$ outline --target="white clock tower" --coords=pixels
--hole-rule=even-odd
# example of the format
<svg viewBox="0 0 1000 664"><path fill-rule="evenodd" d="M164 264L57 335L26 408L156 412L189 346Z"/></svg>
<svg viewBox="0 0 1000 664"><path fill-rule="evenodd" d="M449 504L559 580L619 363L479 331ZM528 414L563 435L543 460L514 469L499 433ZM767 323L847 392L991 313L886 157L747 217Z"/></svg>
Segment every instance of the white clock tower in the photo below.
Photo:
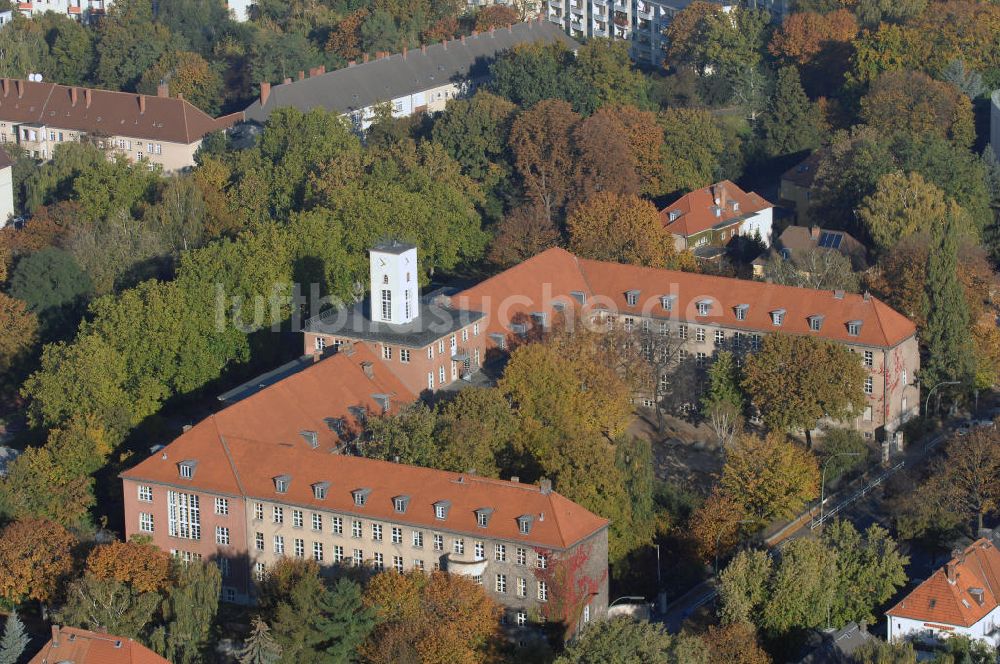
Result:
<svg viewBox="0 0 1000 664"><path fill-rule="evenodd" d="M415 245L392 241L377 245L370 250L370 281L371 285L370 308L370 316L373 321L395 324L406 324L419 317L417 258L417 249Z"/></svg>

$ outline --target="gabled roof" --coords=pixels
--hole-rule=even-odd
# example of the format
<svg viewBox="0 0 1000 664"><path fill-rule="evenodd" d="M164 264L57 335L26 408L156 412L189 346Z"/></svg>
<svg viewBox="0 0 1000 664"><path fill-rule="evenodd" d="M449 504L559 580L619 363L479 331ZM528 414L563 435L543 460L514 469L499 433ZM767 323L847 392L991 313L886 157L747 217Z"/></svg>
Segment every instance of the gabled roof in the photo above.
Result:
<svg viewBox="0 0 1000 664"><path fill-rule="evenodd" d="M973 543L943 567L937 570L896 605L887 611L887 615L949 626L971 627L1000 605L1000 551L994 543L984 538ZM982 604L977 598L971 590L982 590Z"/></svg>
<svg viewBox="0 0 1000 664"><path fill-rule="evenodd" d="M211 132L227 128L243 118L241 113L215 119L185 100L177 97L163 97L62 85L52 83L9 79L0 79L0 120L17 123L31 123L94 134L115 135L185 144L194 143Z"/></svg>
<svg viewBox="0 0 1000 664"><path fill-rule="evenodd" d="M746 192L730 181L725 180L709 186L690 192L660 211L661 224L671 234L687 237L710 229L717 226L726 226L763 210L774 206L754 192ZM737 203L738 209L734 210L733 203ZM669 219L674 212L674 220Z"/></svg>
<svg viewBox="0 0 1000 664"><path fill-rule="evenodd" d="M825 147L814 151L805 159L786 171L781 176L781 180L789 182L794 185L806 189L811 188L815 180L818 168L822 159L830 152Z"/></svg>
<svg viewBox="0 0 1000 664"><path fill-rule="evenodd" d="M694 323L701 322L766 333L778 331L794 334L812 335L848 343L884 347L892 347L915 334L915 324L876 298L848 293L800 288L775 284L577 258L561 248L552 248L452 297L452 306L487 311L490 315L488 333L509 334L512 320L538 311L552 315L557 300L577 308L572 291L585 293L588 305L614 309L625 315L646 313L654 317ZM712 300L709 316L697 316L697 302L704 299ZM820 332L809 330L809 317L819 313L824 317ZM779 309L786 311L781 327L773 325L770 313ZM661 296L674 296L672 311L665 311L659 304ZM634 288L640 291L636 305L628 305L625 294ZM848 335L847 322L860 321L861 327L857 336ZM748 304L743 320L736 318L736 309Z"/></svg>
<svg viewBox="0 0 1000 664"><path fill-rule="evenodd" d="M247 119L263 123L276 108L294 107L303 112L319 107L342 114L365 108L383 102L448 84L487 76L489 66L499 53L519 45L539 41L549 43L560 42L575 50L579 45L554 24L542 20L517 24L396 54L283 84L272 86L263 106L259 98L245 109Z"/></svg>
<svg viewBox="0 0 1000 664"><path fill-rule="evenodd" d="M168 660L129 638L99 633L72 627L64 627L52 626L52 639L30 660L28 664L171 664Z"/></svg>

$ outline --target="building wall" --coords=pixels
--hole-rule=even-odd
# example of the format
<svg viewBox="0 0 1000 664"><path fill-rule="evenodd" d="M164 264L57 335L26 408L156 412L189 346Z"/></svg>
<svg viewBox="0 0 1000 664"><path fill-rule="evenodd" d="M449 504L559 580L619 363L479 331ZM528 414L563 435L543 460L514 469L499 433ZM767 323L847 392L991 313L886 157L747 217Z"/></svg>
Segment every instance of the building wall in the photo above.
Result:
<svg viewBox="0 0 1000 664"><path fill-rule="evenodd" d="M14 198L14 194L12 178L12 166L8 166L0 170L0 227L3 227L11 217L15 216Z"/></svg>
<svg viewBox="0 0 1000 664"><path fill-rule="evenodd" d="M1000 90L995 90L991 95L990 134L990 143L995 155L1000 160Z"/></svg>
<svg viewBox="0 0 1000 664"><path fill-rule="evenodd" d="M807 220L806 216L811 205L811 189L797 185L790 180L782 179L780 182L779 193L779 197L784 201L790 202L794 208L795 212L795 219L797 224L804 224Z"/></svg>
<svg viewBox="0 0 1000 664"><path fill-rule="evenodd" d="M767 208L750 216L741 224L739 234L752 237L758 232L766 247L770 247L772 242L773 208Z"/></svg>
<svg viewBox="0 0 1000 664"><path fill-rule="evenodd" d="M713 246L720 247L725 246L737 235L752 236L758 231L766 246L771 246L773 217L773 208L768 208L743 219L731 221L719 226L686 236L678 234L672 234L676 250L694 249L700 246Z"/></svg>
<svg viewBox="0 0 1000 664"><path fill-rule="evenodd" d="M60 13L75 19L89 21L94 15L103 15L108 7L113 4L112 0L34 0L30 2L20 2L16 3L21 14L29 18L48 12Z"/></svg>
<svg viewBox="0 0 1000 664"><path fill-rule="evenodd" d="M887 638L890 642L919 637L931 637L937 639L958 635L989 642L993 647L1000 647L1000 606L971 627L955 626L936 623L932 623L895 616L888 616L887 631Z"/></svg>
<svg viewBox="0 0 1000 664"><path fill-rule="evenodd" d="M450 83L389 100L392 106L392 115L397 118L408 117L417 113L434 113L444 110L449 100L466 96L475 88L475 84L468 82ZM344 115L358 131L366 131L376 119L377 114L375 106L369 106L359 110Z"/></svg>

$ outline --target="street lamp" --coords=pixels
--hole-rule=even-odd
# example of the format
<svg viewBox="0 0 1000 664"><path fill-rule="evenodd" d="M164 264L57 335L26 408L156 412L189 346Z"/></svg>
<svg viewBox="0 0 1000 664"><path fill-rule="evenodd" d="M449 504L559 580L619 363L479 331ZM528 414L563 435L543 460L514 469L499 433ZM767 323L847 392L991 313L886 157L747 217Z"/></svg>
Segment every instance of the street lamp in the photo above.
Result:
<svg viewBox="0 0 1000 664"><path fill-rule="evenodd" d="M821 526L823 522L823 516L825 501L825 475L828 463L834 459L841 456L861 456L861 453L853 452L840 452L829 457L824 461L823 465L821 483L821 491L820 514L819 525Z"/></svg>
<svg viewBox="0 0 1000 664"><path fill-rule="evenodd" d="M720 531L717 535L715 550L715 575L718 576L719 570L719 554L720 544L722 532ZM738 522L737 525L740 525L754 522L750 519L743 519Z"/></svg>
<svg viewBox="0 0 1000 664"><path fill-rule="evenodd" d="M924 416L926 417L928 415L929 403L930 398L934 391L938 389L939 387L947 385L956 385L960 384L960 381L941 381L932 387L928 393L925 402Z"/></svg>

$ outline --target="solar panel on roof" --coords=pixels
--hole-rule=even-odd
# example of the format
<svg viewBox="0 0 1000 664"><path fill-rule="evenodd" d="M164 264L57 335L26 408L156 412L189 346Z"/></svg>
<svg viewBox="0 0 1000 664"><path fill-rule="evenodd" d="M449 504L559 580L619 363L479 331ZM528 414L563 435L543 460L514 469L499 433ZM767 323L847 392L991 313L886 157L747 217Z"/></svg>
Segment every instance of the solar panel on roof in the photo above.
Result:
<svg viewBox="0 0 1000 664"><path fill-rule="evenodd" d="M819 246L825 248L838 249L842 241L842 234L838 233L823 232L820 237Z"/></svg>

